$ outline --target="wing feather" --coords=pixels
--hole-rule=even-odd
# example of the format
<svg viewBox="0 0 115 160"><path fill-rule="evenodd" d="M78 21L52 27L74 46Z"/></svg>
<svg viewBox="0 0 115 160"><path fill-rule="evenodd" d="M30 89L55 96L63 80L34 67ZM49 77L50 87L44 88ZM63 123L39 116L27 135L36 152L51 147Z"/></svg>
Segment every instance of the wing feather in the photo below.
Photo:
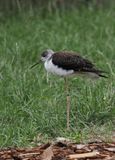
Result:
<svg viewBox="0 0 115 160"><path fill-rule="evenodd" d="M84 58L76 53L71 52L67 52L67 51L65 52L55 52L57 53L53 54L52 59L53 63L59 67L64 69L67 70L74 70L76 72L89 72L97 74L98 76L108 78L108 76L102 74L104 73L108 73L102 70L97 69L93 63L87 59Z"/></svg>
<svg viewBox="0 0 115 160"><path fill-rule="evenodd" d="M52 60L54 64L61 68L68 70L80 71L84 71L88 69L92 69L94 66L94 64L88 60L84 58L77 54L68 52L56 52L53 56Z"/></svg>

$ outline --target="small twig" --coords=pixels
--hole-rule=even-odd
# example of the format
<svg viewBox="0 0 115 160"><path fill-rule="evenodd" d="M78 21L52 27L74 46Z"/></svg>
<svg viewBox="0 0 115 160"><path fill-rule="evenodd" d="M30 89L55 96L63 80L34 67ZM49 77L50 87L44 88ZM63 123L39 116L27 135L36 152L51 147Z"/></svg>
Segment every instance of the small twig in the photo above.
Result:
<svg viewBox="0 0 115 160"><path fill-rule="evenodd" d="M91 153L87 153L77 154L69 155L68 158L71 159L84 158L97 156L99 153L100 152L89 152Z"/></svg>
<svg viewBox="0 0 115 160"><path fill-rule="evenodd" d="M34 155L40 155L40 152L36 153L29 153L19 154L19 157L26 157Z"/></svg>

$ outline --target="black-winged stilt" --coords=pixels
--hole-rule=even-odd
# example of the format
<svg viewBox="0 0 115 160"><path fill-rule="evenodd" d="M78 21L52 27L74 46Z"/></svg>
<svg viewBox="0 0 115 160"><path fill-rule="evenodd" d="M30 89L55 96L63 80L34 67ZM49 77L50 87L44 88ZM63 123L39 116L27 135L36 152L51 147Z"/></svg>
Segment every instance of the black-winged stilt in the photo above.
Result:
<svg viewBox="0 0 115 160"><path fill-rule="evenodd" d="M47 71L53 74L60 75L58 76L64 77L65 83L67 105L67 128L68 130L70 126L69 122L70 120L69 116L70 112L70 98L68 90L67 77L71 75L86 75L90 77L97 78L102 77L107 78L107 76L103 74L107 72L104 71L99 69L98 70L92 62L76 53L68 51L62 51L54 52L53 50L49 49L45 51L41 54L41 59L44 63L44 66ZM40 63L38 62L31 67L32 68L38 64Z"/></svg>

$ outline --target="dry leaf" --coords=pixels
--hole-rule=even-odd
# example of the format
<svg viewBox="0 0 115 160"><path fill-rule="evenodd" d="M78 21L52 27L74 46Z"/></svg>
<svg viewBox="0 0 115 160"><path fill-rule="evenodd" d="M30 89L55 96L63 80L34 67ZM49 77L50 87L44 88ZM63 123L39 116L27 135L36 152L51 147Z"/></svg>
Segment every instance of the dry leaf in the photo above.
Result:
<svg viewBox="0 0 115 160"><path fill-rule="evenodd" d="M53 153L52 146L50 146L46 149L45 149L41 156L41 159L44 160L51 160L54 155Z"/></svg>

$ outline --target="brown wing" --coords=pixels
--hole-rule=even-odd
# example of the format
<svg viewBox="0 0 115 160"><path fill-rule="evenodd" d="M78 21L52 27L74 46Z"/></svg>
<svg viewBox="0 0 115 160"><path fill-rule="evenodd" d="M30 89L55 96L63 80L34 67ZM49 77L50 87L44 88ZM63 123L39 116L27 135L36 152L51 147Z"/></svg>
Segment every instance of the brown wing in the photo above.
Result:
<svg viewBox="0 0 115 160"><path fill-rule="evenodd" d="M81 57L81 56L74 53L68 52L55 52L57 53L53 54L52 60L54 64L61 68L68 70L81 71L91 71L89 70L93 69L94 65L95 64L93 64L88 60L84 58Z"/></svg>

